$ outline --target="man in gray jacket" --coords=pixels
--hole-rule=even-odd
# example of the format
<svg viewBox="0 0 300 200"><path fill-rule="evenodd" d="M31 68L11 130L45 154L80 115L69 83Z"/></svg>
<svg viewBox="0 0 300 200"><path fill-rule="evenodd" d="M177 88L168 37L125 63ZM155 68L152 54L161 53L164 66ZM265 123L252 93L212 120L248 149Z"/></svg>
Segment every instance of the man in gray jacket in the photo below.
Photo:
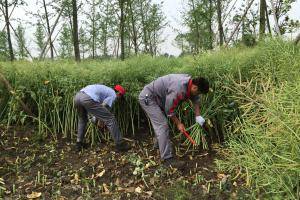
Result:
<svg viewBox="0 0 300 200"><path fill-rule="evenodd" d="M209 84L207 80L201 77L197 78L193 78L186 74L170 74L165 76L164 76L157 79L145 86L139 96L139 103L147 114L151 122L157 139L161 158L165 166L171 166L177 168L182 168L186 164L182 161L177 160L173 157L171 143L169 137L169 130L167 117L169 117L177 127L179 131L183 133L185 131L185 127L175 115L174 111L180 102L189 99L193 101L196 118L196 122L203 126L206 120L200 115L199 102L199 94L206 94L209 90Z"/></svg>
<svg viewBox="0 0 300 200"><path fill-rule="evenodd" d="M88 112L96 118L104 122L110 132L113 139L116 145L116 151L126 151L129 149L129 145L122 140L122 136L119 129L117 122L113 114L111 113L110 108L112 108L114 101L118 98L123 97L125 93L125 89L120 85L116 85L113 89L104 85L98 84L89 85L82 89L75 95L74 100L74 104L78 114L78 130L77 137L76 150L79 151L85 147L83 141L85 133L86 126L88 121Z"/></svg>

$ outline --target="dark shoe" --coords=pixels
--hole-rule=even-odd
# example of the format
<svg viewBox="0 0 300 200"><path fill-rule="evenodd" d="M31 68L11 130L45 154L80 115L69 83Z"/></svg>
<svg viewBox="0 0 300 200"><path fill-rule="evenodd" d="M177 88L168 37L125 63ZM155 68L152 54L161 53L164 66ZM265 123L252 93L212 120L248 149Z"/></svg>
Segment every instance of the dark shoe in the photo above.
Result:
<svg viewBox="0 0 300 200"><path fill-rule="evenodd" d="M76 147L75 145L76 151L77 152L79 152L84 149L88 148L89 145L86 143L80 142L76 142Z"/></svg>
<svg viewBox="0 0 300 200"><path fill-rule="evenodd" d="M179 169L183 169L186 164L184 161L181 161L176 159L172 157L172 158L167 159L163 161L163 165L166 167L170 167Z"/></svg>
<svg viewBox="0 0 300 200"><path fill-rule="evenodd" d="M117 144L116 145L115 147L117 152L125 152L129 150L130 148L129 144L123 141Z"/></svg>
<svg viewBox="0 0 300 200"><path fill-rule="evenodd" d="M158 141L156 137L153 138L153 144L154 142L153 147L154 151L155 150L159 149L159 146Z"/></svg>
<svg viewBox="0 0 300 200"><path fill-rule="evenodd" d="M83 148L82 142L76 142L75 148L76 152L80 152Z"/></svg>

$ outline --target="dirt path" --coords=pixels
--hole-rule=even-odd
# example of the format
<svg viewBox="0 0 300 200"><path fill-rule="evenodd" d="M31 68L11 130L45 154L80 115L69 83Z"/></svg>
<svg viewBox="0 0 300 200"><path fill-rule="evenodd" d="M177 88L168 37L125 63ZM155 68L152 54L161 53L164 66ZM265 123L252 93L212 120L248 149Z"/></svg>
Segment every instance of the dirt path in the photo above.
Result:
<svg viewBox="0 0 300 200"><path fill-rule="evenodd" d="M137 136L138 140L132 140L131 144L133 147L129 152L120 154L115 152L111 142L98 143L79 154L74 152L74 144L72 144L66 139L62 139L56 142L50 140L42 143L33 142L32 135L32 131L24 131L20 130L7 132L1 131L1 140L0 175L4 183L0 183L0 198L9 199L26 199L32 196L39 196L43 199L147 199L234 199L240 196L242 193L238 183L231 181L224 173L216 171L214 160L217 157L215 151L208 152L204 151L199 151L189 152L181 158L186 161L187 165L185 170L181 171L174 169L165 169L160 166L160 161L158 152L152 148L152 141L150 137L144 134ZM177 147L177 154L184 153L183 148L181 153Z"/></svg>

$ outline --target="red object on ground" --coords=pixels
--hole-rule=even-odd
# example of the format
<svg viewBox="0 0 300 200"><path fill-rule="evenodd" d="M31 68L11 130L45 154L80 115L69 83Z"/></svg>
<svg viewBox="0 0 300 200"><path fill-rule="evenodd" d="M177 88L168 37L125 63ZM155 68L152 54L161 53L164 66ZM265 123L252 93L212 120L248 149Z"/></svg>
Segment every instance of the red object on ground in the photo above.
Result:
<svg viewBox="0 0 300 200"><path fill-rule="evenodd" d="M121 95L125 95L126 91L121 85L117 85L113 88L121 94Z"/></svg>
<svg viewBox="0 0 300 200"><path fill-rule="evenodd" d="M189 140L193 145L196 145L196 143L190 136L187 131L184 131L183 133Z"/></svg>

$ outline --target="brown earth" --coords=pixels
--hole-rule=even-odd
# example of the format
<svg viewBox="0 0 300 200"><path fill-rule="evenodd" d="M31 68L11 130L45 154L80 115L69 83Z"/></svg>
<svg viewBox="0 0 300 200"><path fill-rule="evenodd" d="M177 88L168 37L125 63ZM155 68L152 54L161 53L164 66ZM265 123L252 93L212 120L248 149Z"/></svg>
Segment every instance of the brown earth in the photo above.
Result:
<svg viewBox="0 0 300 200"><path fill-rule="evenodd" d="M174 141L177 156L186 161L186 168L181 171L174 169L161 167L158 151L153 149L152 139L146 131L142 131L133 138L127 140L133 147L128 153L116 153L112 142L100 142L78 154L74 150L74 145L68 139L62 138L57 141L49 140L38 142L34 140L34 130L28 128L10 128L10 131L0 131L0 177L4 181L0 185L0 198L9 199L27 199L31 197L38 197L42 199L153 199L236 199L244 197L243 182L230 180L230 176L217 170L214 161L218 156L216 148L220 145L211 145L211 151L197 150L186 151L186 147L176 141Z"/></svg>

